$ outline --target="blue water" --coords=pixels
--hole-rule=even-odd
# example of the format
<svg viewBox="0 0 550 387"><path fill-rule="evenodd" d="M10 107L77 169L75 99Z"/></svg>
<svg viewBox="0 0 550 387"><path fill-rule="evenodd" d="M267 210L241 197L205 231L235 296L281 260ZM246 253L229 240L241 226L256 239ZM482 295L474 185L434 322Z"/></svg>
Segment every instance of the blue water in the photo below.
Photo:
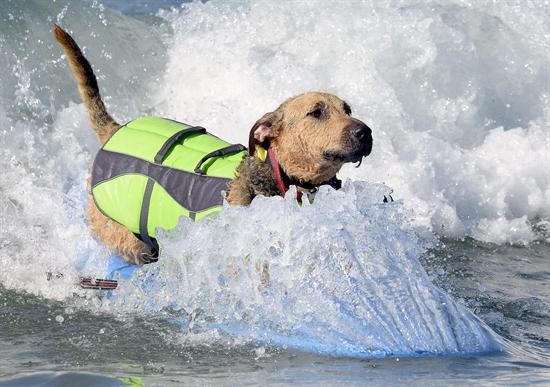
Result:
<svg viewBox="0 0 550 387"><path fill-rule="evenodd" d="M0 239L0 385L53 385L306 384L325 385L346 384L550 384L550 201L550 77L550 8L542 2L470 4L464 1L350 2L181 2L170 0L142 1L8 1L1 3L0 43ZM158 236L164 251L160 263L136 269L113 293L81 290L77 285L79 276L114 276L111 253L90 236L85 221L85 182L90 161L98 147L64 59L50 32L54 21L71 31L94 67L108 109L120 122L149 113L202 125L230 141L243 143L254 120L292 94L320 89L336 93L352 104L354 114L372 126L376 148L359 168L346 167L339 176L347 182L342 192L322 191L313 205L298 207L292 200L260 199L249 208L229 208L216 218L197 224L182 222L176 230ZM271 285L262 289L257 268L264 260L270 263ZM384 205L379 200L392 189L396 202Z"/></svg>

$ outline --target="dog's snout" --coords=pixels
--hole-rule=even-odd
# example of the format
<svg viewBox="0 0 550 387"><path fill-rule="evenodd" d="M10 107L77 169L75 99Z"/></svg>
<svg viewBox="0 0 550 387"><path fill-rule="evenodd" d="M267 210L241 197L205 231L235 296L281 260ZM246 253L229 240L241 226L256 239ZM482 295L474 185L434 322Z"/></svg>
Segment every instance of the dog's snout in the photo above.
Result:
<svg viewBox="0 0 550 387"><path fill-rule="evenodd" d="M367 125L360 121L357 121L347 127L346 136L346 142L350 148L349 148L354 154L362 156L367 156L371 153L373 142L372 131Z"/></svg>
<svg viewBox="0 0 550 387"><path fill-rule="evenodd" d="M350 131L351 135L361 142L365 141L366 140L371 137L371 129L366 125L362 123L357 123L350 128Z"/></svg>

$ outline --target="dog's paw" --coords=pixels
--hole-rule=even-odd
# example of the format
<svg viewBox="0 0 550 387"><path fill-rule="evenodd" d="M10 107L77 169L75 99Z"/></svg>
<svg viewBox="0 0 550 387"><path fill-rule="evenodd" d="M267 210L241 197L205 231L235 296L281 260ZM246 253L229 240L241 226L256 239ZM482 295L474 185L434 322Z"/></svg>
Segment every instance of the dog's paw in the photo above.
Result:
<svg viewBox="0 0 550 387"><path fill-rule="evenodd" d="M153 263L158 261L158 253L154 250L150 250L149 248L149 251L140 253L137 257L139 261L138 264L146 264Z"/></svg>
<svg viewBox="0 0 550 387"><path fill-rule="evenodd" d="M129 255L128 259L131 263L139 265L147 264L152 263L158 261L158 252L150 247L144 243L140 243Z"/></svg>

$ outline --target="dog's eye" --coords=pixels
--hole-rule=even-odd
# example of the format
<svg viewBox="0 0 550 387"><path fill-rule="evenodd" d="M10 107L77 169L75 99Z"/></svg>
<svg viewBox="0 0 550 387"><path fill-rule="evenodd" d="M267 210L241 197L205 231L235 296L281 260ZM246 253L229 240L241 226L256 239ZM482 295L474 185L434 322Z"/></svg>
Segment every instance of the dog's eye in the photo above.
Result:
<svg viewBox="0 0 550 387"><path fill-rule="evenodd" d="M312 116L317 119L321 117L323 113L323 110L320 108L318 108L312 111L307 114L308 116Z"/></svg>
<svg viewBox="0 0 550 387"><path fill-rule="evenodd" d="M353 114L352 113L350 106L346 103L344 103L343 107L345 114L349 115Z"/></svg>

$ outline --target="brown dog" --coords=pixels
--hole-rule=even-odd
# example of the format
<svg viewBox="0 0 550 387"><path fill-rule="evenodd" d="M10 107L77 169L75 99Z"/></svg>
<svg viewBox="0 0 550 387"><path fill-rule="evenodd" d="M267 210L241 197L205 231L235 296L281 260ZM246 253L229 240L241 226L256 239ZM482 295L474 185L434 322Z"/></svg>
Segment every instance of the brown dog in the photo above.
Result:
<svg viewBox="0 0 550 387"><path fill-rule="evenodd" d="M337 97L328 93L310 92L290 98L274 111L266 114L255 123L250 132L250 155L244 158L237 171L237 178L230 184L227 199L230 204L248 205L256 195L273 196L281 194L281 189L271 165L258 159L253 152L256 145L269 146L276 155L280 169L288 184L296 185L298 190L305 191L334 179L336 174L345 162L359 162L363 157L369 155L372 147L372 139L371 130L361 121L352 117L349 105ZM88 110L91 124L101 144L105 143L120 126L108 113L101 99L96 78L90 65L75 42L68 33L56 25L54 29L56 39L65 51L70 67L77 82L80 94ZM155 254L148 245L136 238L131 231L101 213L89 193L88 198L88 218L92 231L106 245L132 263L147 263Z"/></svg>

